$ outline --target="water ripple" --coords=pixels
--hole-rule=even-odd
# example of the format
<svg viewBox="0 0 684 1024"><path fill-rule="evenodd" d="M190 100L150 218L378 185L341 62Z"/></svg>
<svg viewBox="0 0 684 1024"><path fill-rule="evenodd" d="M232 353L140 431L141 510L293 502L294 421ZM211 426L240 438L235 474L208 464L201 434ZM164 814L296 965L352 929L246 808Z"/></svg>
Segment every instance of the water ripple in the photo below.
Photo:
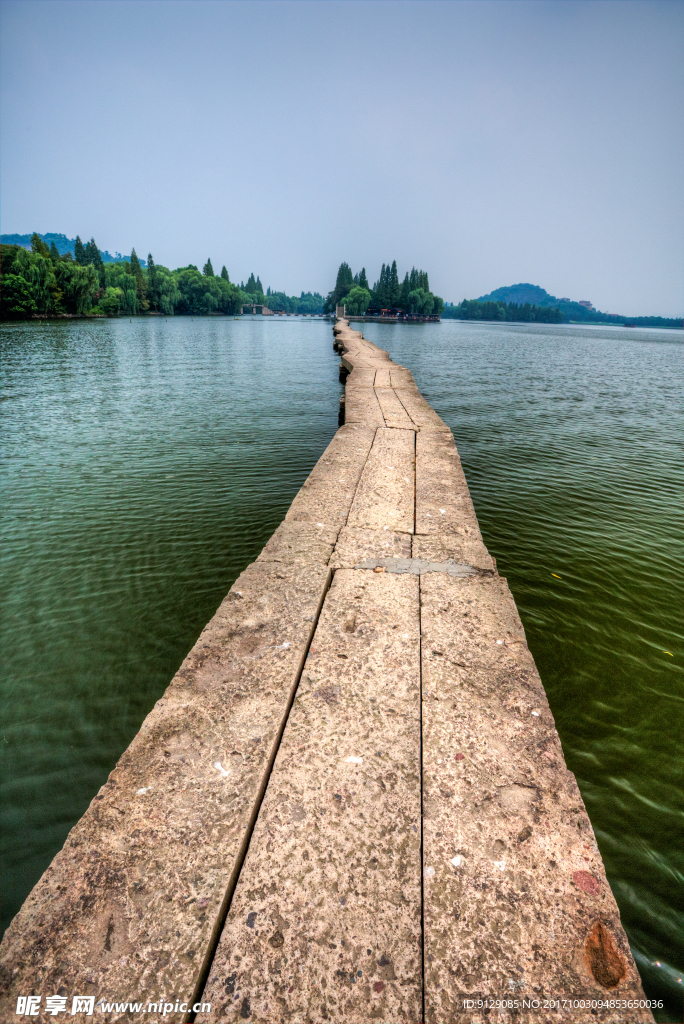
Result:
<svg viewBox="0 0 684 1024"><path fill-rule="evenodd" d="M411 369L422 391L453 429L485 540L512 589L555 716L568 764L576 774L649 996L666 1000L666 1009L655 1017L667 1021L681 1018L684 962L684 757L683 521L682 409L684 405L681 335L663 331L622 332L618 329L445 323L415 328L368 324L363 332Z"/></svg>

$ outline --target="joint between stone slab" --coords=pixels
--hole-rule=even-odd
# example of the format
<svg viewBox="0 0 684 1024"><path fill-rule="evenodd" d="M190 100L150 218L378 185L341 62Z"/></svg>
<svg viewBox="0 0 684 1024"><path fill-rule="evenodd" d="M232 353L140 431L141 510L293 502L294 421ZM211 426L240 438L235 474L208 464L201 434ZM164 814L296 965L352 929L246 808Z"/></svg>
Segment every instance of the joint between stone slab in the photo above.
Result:
<svg viewBox="0 0 684 1024"><path fill-rule="evenodd" d="M419 779L420 787L420 877L421 918L420 922L421 944L421 1020L425 1022L426 992L425 965L425 905L424 882L425 863L424 858L424 790L423 767L423 699L422 646L423 641L421 580L419 575L418 584L418 617L419 633L418 642L419 664Z"/></svg>
<svg viewBox="0 0 684 1024"><path fill-rule="evenodd" d="M242 843L229 878L221 908L214 925L190 1005L193 1006L201 1002L211 968L247 853L284 733L297 693L310 649L331 584L334 570L329 570L327 580L312 623L307 643L303 651L296 675L295 682L278 731L272 749L247 825ZM192 1024L197 1015L190 1009L183 1017L184 1024Z"/></svg>
<svg viewBox="0 0 684 1024"><path fill-rule="evenodd" d="M404 409L408 418L415 426L416 431L420 431L420 426L414 421L409 411L406 406L401 397L397 392L396 388L394 388L395 393L397 398Z"/></svg>

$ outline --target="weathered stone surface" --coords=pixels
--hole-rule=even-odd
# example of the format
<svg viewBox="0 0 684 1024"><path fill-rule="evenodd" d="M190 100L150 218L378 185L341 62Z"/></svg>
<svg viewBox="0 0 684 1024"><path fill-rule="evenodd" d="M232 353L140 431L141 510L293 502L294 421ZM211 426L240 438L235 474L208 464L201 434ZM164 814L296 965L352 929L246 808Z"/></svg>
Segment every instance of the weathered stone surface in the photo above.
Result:
<svg viewBox="0 0 684 1024"><path fill-rule="evenodd" d="M376 371L375 368L369 367L357 366L347 358L343 357L342 361L351 372L345 383L346 388L358 386L373 388Z"/></svg>
<svg viewBox="0 0 684 1024"><path fill-rule="evenodd" d="M391 388L391 380L389 365L380 369L376 370L374 385L377 388Z"/></svg>
<svg viewBox="0 0 684 1024"><path fill-rule="evenodd" d="M357 387L346 389L345 395L345 424L356 424L371 427L385 427L385 421L374 388Z"/></svg>
<svg viewBox="0 0 684 1024"><path fill-rule="evenodd" d="M449 431L446 425L415 387L395 387L395 392L411 419L421 430L433 429Z"/></svg>
<svg viewBox="0 0 684 1024"><path fill-rule="evenodd" d="M257 562L270 561L305 564L306 563L328 564L341 527L342 519L335 525L328 525L321 523L312 523L284 520L269 540L258 557Z"/></svg>
<svg viewBox="0 0 684 1024"><path fill-rule="evenodd" d="M421 577L423 711L425 1014L426 1022L540 1022L550 1019L542 1004L544 999L643 999L640 983L574 776L567 770L548 704L508 588L501 579L455 579L435 574ZM649 1010L579 1009L570 1005L553 1011L553 1021L651 1021ZM463 1000L518 1000L518 1009L499 1005L486 1015ZM541 999L541 1008L522 1009L522 999ZM610 965L603 970L608 948Z"/></svg>
<svg viewBox="0 0 684 1024"><path fill-rule="evenodd" d="M461 534L465 527L480 531L451 431L421 430L416 436L416 534Z"/></svg>
<svg viewBox="0 0 684 1024"><path fill-rule="evenodd" d="M329 526L344 525L362 472L375 436L375 429L356 424L346 424L339 430L303 485L287 513L286 520L323 524Z"/></svg>
<svg viewBox="0 0 684 1024"><path fill-rule="evenodd" d="M389 368L391 384L392 388L415 388L416 386L413 376L410 370L397 364L391 363Z"/></svg>
<svg viewBox="0 0 684 1024"><path fill-rule="evenodd" d="M197 1020L314 1021L330 1019L342 1022L397 1021L413 1024L421 1019L422 976L421 963L419 637L417 579L341 570L336 573L312 646L203 997L212 1002L212 1013Z"/></svg>
<svg viewBox="0 0 684 1024"><path fill-rule="evenodd" d="M494 570L495 562L482 541L477 526L463 526L461 531L443 535L438 534L420 535L416 534L413 539L412 548L412 557L427 559L434 561L452 560L469 564L485 570Z"/></svg>
<svg viewBox="0 0 684 1024"><path fill-rule="evenodd" d="M381 530L364 529L355 527L344 527L340 533L329 564L331 568L352 568L365 559L375 556L411 557L411 536L406 533L397 533L385 528Z"/></svg>
<svg viewBox="0 0 684 1024"><path fill-rule="evenodd" d="M247 568L235 584L104 785L14 919L3 940L0 1020L13 1020L18 995L72 993L124 1000L190 999L203 961L212 948L212 936L226 894L236 879L245 840L263 789L328 581L327 566L259 562ZM114 1012L99 1019L118 1019ZM180 1013L165 1019L179 1022Z"/></svg>
<svg viewBox="0 0 684 1024"><path fill-rule="evenodd" d="M361 477L348 519L348 525L378 529L388 526L394 531L412 533L414 528L415 433L409 431L385 429L378 429L369 455Z"/></svg>
<svg viewBox="0 0 684 1024"><path fill-rule="evenodd" d="M376 388L376 395L387 427L398 429L409 429L414 431L418 429L406 412L402 404L397 397L396 393L390 388Z"/></svg>

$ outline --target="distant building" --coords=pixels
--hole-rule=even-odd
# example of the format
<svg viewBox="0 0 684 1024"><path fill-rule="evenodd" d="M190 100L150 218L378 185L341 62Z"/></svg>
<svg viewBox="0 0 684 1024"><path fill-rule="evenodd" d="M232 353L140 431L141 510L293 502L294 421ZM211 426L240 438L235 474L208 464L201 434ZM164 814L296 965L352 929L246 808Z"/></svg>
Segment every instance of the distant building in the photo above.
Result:
<svg viewBox="0 0 684 1024"><path fill-rule="evenodd" d="M242 314L265 315L274 315L273 311L263 304L246 304L242 306Z"/></svg>
<svg viewBox="0 0 684 1024"><path fill-rule="evenodd" d="M592 302L588 300L579 300L578 304L590 310L594 310L594 308Z"/></svg>

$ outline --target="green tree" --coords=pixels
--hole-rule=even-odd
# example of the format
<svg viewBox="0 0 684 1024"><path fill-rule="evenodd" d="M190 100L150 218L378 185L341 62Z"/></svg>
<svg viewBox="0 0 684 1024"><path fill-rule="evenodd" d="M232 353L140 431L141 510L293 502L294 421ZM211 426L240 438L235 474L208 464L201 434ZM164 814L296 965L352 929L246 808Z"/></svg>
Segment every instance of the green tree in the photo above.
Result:
<svg viewBox="0 0 684 1024"><path fill-rule="evenodd" d="M181 295L175 275L166 268L161 266L156 266L155 268L157 283L157 307L159 312L168 315L173 315L180 300Z"/></svg>
<svg viewBox="0 0 684 1024"><path fill-rule="evenodd" d="M30 252L20 246L14 256L12 267L13 273L18 275L26 282L32 301L35 305L35 312L45 314L53 310L53 293L56 287L56 281L52 264L46 244L39 239L44 249L49 255L43 255L34 250Z"/></svg>
<svg viewBox="0 0 684 1024"><path fill-rule="evenodd" d="M138 311L145 311L150 307L146 297L147 287L147 283L140 262L133 247L130 260L130 269L136 284L136 291Z"/></svg>
<svg viewBox="0 0 684 1024"><path fill-rule="evenodd" d="M74 260L79 265L86 265L87 261L86 260L85 249L79 235L77 235L74 248Z"/></svg>
<svg viewBox="0 0 684 1024"><path fill-rule="evenodd" d="M343 300L345 307L346 313L350 315L364 315L371 302L371 296L369 290L361 287L357 285L353 287Z"/></svg>
<svg viewBox="0 0 684 1024"><path fill-rule="evenodd" d="M95 297L99 289L99 281L93 265L81 265L67 261L61 261L55 265L55 274L58 286L63 296L63 302L66 312L81 316L93 307Z"/></svg>
<svg viewBox="0 0 684 1024"><path fill-rule="evenodd" d="M37 307L30 284L22 276L15 274L3 274L0 307L3 319L28 319L37 312Z"/></svg>
<svg viewBox="0 0 684 1024"><path fill-rule="evenodd" d="M221 275L220 273L221 278L228 282L229 282L229 276L225 265L223 265L221 271Z"/></svg>
<svg viewBox="0 0 684 1024"><path fill-rule="evenodd" d="M37 232L34 232L31 237L31 251L35 254L43 256L49 256L50 252L49 248Z"/></svg>
<svg viewBox="0 0 684 1024"><path fill-rule="evenodd" d="M203 268L203 275L209 277L215 277L212 264L209 257Z"/></svg>
<svg viewBox="0 0 684 1024"><path fill-rule="evenodd" d="M389 305L392 307L396 307L401 291L401 287L399 283L396 260L394 260L392 264L390 272L388 276L388 295Z"/></svg>
<svg viewBox="0 0 684 1024"><path fill-rule="evenodd" d="M160 287L159 276L152 254L148 254L147 261L147 294L150 305L154 311L159 311L159 303Z"/></svg>
<svg viewBox="0 0 684 1024"><path fill-rule="evenodd" d="M57 248L55 244L54 239L50 245L50 256L53 262L59 260L60 256Z"/></svg>
<svg viewBox="0 0 684 1024"><path fill-rule="evenodd" d="M95 269L97 273L101 288L104 289L105 285L105 275L104 266L100 251L93 237L84 247L84 259L86 265L92 265Z"/></svg>
<svg viewBox="0 0 684 1024"><path fill-rule="evenodd" d="M434 298L430 292L425 292L421 287L410 292L408 298L408 311L414 314L429 315L433 312Z"/></svg>
<svg viewBox="0 0 684 1024"><path fill-rule="evenodd" d="M329 295L326 301L326 311L334 312L337 305L342 303L345 297L352 288L354 283L352 271L349 265L344 261L340 266L338 270L336 282L334 290Z"/></svg>
<svg viewBox="0 0 684 1024"><path fill-rule="evenodd" d="M109 317L115 317L119 315L123 293L120 288L112 287L107 287L104 296L100 298L98 305L102 312Z"/></svg>
<svg viewBox="0 0 684 1024"><path fill-rule="evenodd" d="M401 286L401 290L398 302L399 307L404 310L408 310L408 298L411 290L410 285L409 275L407 272Z"/></svg>
<svg viewBox="0 0 684 1024"><path fill-rule="evenodd" d="M383 263L378 281L374 284L373 291L374 303L382 308L389 306L388 297L388 273L390 268Z"/></svg>
<svg viewBox="0 0 684 1024"><path fill-rule="evenodd" d="M369 291L370 289L365 269L366 268L362 268L359 277L358 283L360 287Z"/></svg>
<svg viewBox="0 0 684 1024"><path fill-rule="evenodd" d="M396 260L391 264L382 264L380 276L373 289L373 296L375 304L383 308L389 308L396 307L401 294L401 285L399 284Z"/></svg>
<svg viewBox="0 0 684 1024"><path fill-rule="evenodd" d="M119 286L122 293L120 305L121 312L128 315L136 315L140 312L138 300L138 291L136 279L132 274L123 274L119 281Z"/></svg>

